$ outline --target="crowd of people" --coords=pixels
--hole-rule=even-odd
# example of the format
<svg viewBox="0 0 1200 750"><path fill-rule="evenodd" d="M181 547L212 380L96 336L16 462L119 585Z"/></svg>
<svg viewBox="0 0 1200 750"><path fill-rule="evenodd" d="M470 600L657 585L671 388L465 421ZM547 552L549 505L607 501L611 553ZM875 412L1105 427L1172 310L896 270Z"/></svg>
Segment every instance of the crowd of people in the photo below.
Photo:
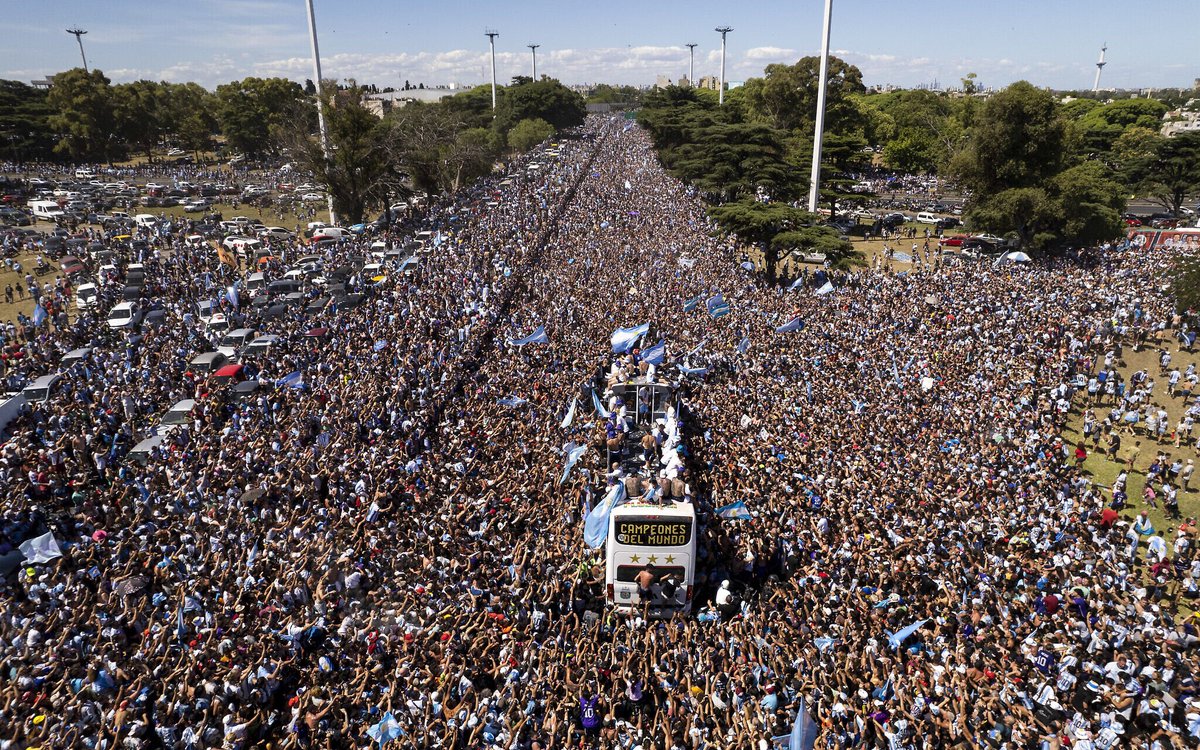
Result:
<svg viewBox="0 0 1200 750"><path fill-rule="evenodd" d="M236 281L207 248L160 236L148 255L150 298L171 322L137 336L111 334L96 314L29 327L8 338L4 374L11 386L53 370L64 351L90 344L95 358L67 371L59 392L14 423L0 453L4 491L0 555L49 531L62 556L20 565L5 579L0 627L0 718L6 747L173 748L327 747L466 748L768 748L806 714L819 748L1194 748L1200 735L1198 635L1188 612L1200 575L1192 525L1166 536L1147 521L1140 503L1086 474L1065 429L1072 409L1093 409L1094 434L1119 431L1125 412L1102 409L1086 386L1115 344L1169 339L1180 322L1160 282L1169 251L1095 252L1004 269L945 257L898 274L887 264L851 272L814 271L785 291L740 267L737 241L714 230L698 195L663 171L643 130L617 119L593 117L576 135L430 207L420 221L438 236L411 273L355 274L347 285L368 295L360 307L291 313L263 327L282 341L247 363L267 386L244 399L187 367L213 340L192 310ZM583 518L618 477L607 463L608 425L592 404L605 401L613 329L644 324L668 347L658 378L679 381L687 436L680 474L701 515L694 615L658 621L605 602L603 556L583 543ZM194 397L198 410L143 464L122 458L170 405ZM751 519L722 520L713 509L743 499ZM324 250L330 268L364 250L352 243ZM719 318L688 302L719 294L729 307ZM1159 484L1183 491L1181 473L1160 472ZM246 315L247 300L224 297L230 316ZM560 484L568 450L588 447ZM540 326L547 342L512 345Z"/></svg>

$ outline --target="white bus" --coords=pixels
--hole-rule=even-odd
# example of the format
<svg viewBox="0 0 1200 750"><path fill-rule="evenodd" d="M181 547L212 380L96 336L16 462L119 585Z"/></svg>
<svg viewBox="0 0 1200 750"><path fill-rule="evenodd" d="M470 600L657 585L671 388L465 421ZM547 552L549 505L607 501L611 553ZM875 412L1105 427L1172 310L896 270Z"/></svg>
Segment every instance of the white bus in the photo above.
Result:
<svg viewBox="0 0 1200 750"><path fill-rule="evenodd" d="M621 611L642 610L643 602L637 578L642 571L649 570L655 578L649 589L652 596L646 607L649 617L668 618L675 614L690 613L694 591L698 531L694 506L689 502L668 502L664 504L634 500L614 508L610 514L606 553L606 579L608 599Z"/></svg>

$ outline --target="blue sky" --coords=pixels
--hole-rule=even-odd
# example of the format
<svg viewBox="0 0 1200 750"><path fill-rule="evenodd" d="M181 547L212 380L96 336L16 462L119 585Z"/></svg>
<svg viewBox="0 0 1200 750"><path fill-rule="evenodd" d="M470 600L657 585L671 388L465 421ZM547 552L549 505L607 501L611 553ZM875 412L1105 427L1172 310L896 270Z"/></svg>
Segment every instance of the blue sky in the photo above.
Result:
<svg viewBox="0 0 1200 750"><path fill-rule="evenodd" d="M822 0L768 0L669 2L626 1L396 2L392 0L315 0L325 77L380 85L482 83L488 79L486 27L497 28L497 69L501 82L530 70L529 43L538 43L538 70L567 82L653 83L660 73L674 79L687 74L687 42L696 42L696 77L718 72L720 25L730 25L727 76L731 82L760 74L765 65L816 53L820 42ZM1128 88L1190 86L1200 74L1200 4L1194 0L1129 2L1066 0L957 0L835 0L831 49L862 69L867 84L952 85L970 71L987 87L1022 79L1057 88L1090 88L1101 43L1109 43L1102 85ZM250 75L280 75L299 80L312 77L304 0L161 0L157 2L56 0L5 4L6 44L0 46L0 77L29 81L79 64L78 46L65 29L76 25L90 31L84 38L89 63L116 81L147 79L197 82L209 87Z"/></svg>

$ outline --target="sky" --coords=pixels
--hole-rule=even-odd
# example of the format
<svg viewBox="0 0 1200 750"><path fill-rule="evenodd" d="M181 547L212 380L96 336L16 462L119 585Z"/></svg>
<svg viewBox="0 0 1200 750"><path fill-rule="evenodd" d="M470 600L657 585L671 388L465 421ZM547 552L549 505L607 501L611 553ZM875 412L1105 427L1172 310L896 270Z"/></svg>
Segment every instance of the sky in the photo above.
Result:
<svg viewBox="0 0 1200 750"><path fill-rule="evenodd" d="M410 83L474 85L490 81L487 29L495 29L497 77L500 83L530 72L531 52L525 45L537 43L538 72L568 83L652 84L660 74L674 80L688 73L687 43L695 43L696 78L719 73L721 26L729 26L726 77L732 82L759 75L768 63L788 63L819 52L823 6L821 0L716 2L543 0L406 2L391 0L314 0L324 77L398 87ZM1000 87L1021 79L1057 89L1091 88L1101 44L1108 43L1102 88L1189 87L1200 75L1200 2L1149 0L1135 4L1105 0L835 0L831 39L832 52L862 69L866 85L955 87L971 71L985 87ZM31 81L80 65L79 48L66 28L83 28L88 63L116 82L146 79L199 83L209 88L248 76L283 76L299 81L313 77L304 0L56 0L5 4L6 44L0 46L0 78Z"/></svg>

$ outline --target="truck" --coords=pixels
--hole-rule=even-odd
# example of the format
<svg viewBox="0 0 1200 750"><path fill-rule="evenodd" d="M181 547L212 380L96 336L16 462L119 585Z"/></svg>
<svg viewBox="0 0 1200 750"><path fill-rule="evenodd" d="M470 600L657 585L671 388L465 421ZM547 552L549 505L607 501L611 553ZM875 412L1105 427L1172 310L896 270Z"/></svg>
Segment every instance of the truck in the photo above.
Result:
<svg viewBox="0 0 1200 750"><path fill-rule="evenodd" d="M27 203L36 219L40 219L53 221L63 216L64 212L58 202L53 200L34 200Z"/></svg>

